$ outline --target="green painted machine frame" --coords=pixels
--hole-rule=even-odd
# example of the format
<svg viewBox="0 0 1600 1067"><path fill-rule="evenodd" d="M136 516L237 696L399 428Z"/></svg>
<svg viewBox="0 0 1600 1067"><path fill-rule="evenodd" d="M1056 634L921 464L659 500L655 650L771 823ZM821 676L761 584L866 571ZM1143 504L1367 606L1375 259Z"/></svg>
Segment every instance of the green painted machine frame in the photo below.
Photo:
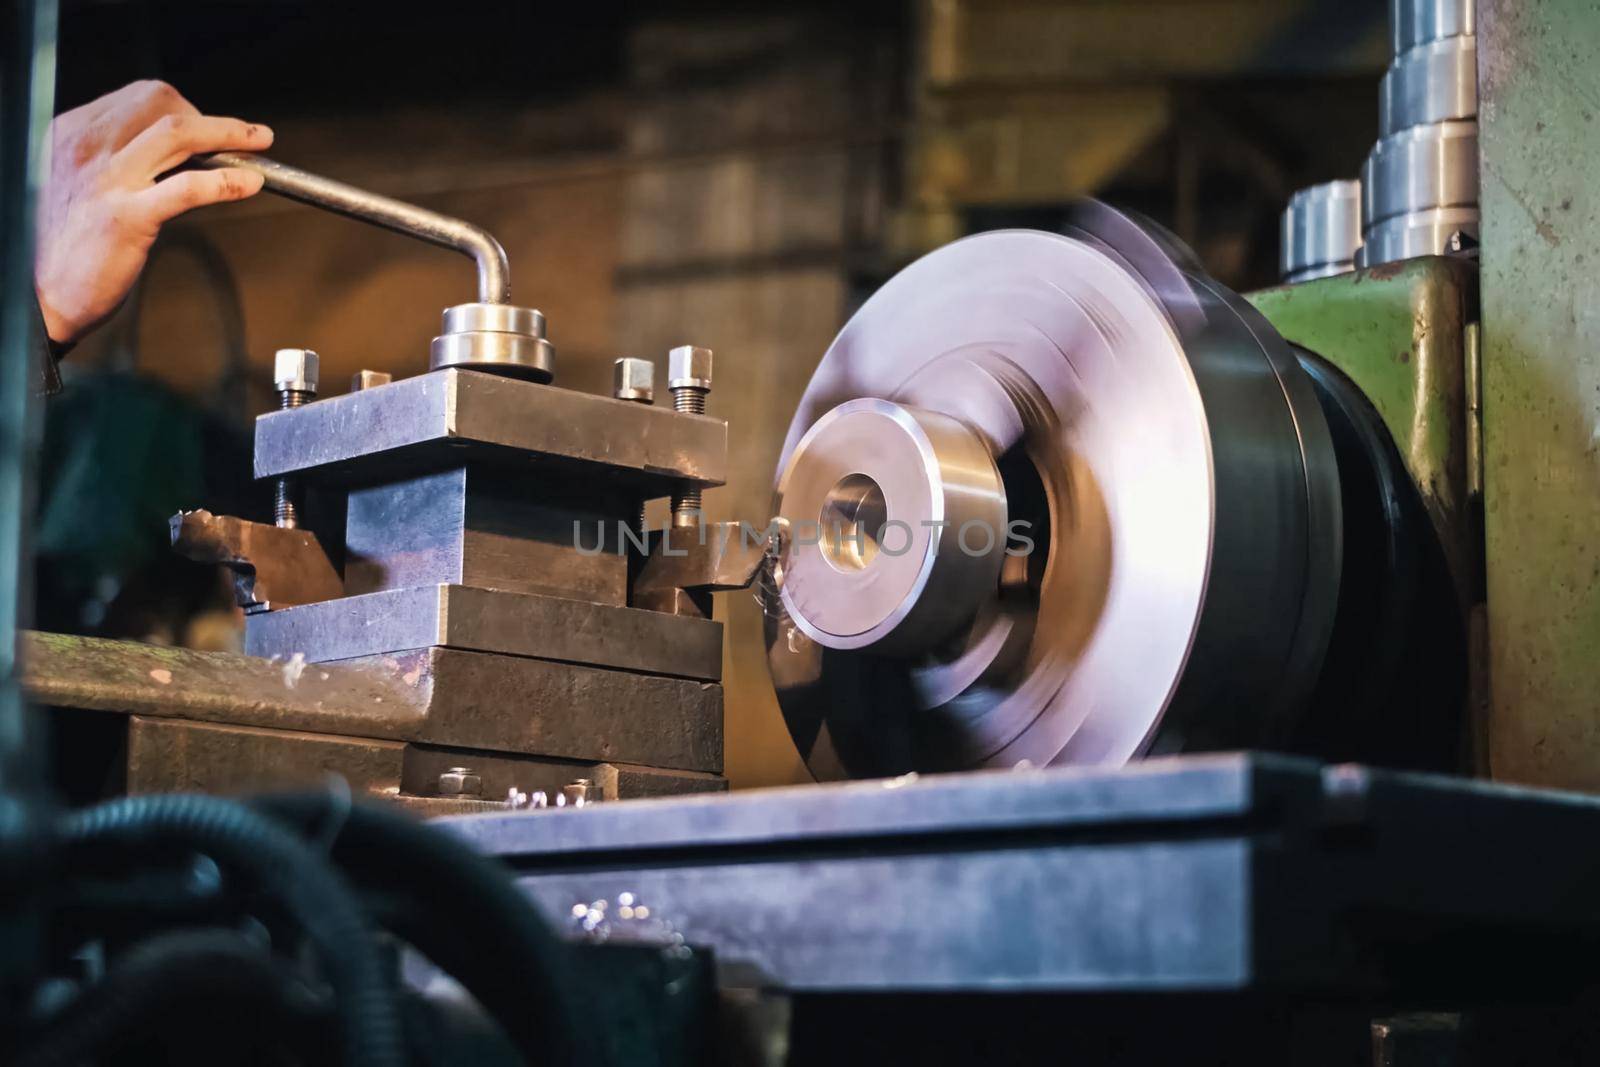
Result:
<svg viewBox="0 0 1600 1067"><path fill-rule="evenodd" d="M1469 628L1471 655L1468 761L1478 773L1487 771L1487 683L1481 672L1487 657L1483 608L1482 465L1478 351L1478 265L1466 257L1426 257L1252 293L1248 298L1286 339L1321 356L1345 373L1372 403L1390 432L1440 538Z"/></svg>
<svg viewBox="0 0 1600 1067"><path fill-rule="evenodd" d="M1465 258L1427 257L1254 293L1247 297L1286 339L1323 357L1344 372L1373 404L1390 431L1442 540L1465 607L1482 599L1478 497L1481 490L1476 357L1478 301L1476 264Z"/></svg>

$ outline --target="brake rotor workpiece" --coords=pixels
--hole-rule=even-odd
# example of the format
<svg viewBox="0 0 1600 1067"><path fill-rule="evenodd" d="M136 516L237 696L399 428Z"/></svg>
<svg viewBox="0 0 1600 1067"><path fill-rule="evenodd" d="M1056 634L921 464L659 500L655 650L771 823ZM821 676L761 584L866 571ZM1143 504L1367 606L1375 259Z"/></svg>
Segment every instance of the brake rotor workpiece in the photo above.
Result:
<svg viewBox="0 0 1600 1067"><path fill-rule="evenodd" d="M1309 382L1283 340L1241 300L1201 274L1188 251L1166 234L1097 205L1085 205L1068 235L1008 230L966 238L920 259L885 284L848 323L823 358L794 416L779 464L776 509L793 531L780 590L766 620L769 663L788 728L818 778L854 777L1020 763L1119 763L1149 752L1262 743L1280 735L1316 677L1331 625L1340 567L1338 482L1327 427Z"/></svg>

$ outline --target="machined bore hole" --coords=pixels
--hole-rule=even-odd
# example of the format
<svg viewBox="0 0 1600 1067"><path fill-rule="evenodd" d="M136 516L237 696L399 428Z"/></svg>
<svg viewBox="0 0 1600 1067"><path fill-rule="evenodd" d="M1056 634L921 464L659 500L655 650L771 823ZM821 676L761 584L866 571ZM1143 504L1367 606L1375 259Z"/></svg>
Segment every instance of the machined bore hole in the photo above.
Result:
<svg viewBox="0 0 1600 1067"><path fill-rule="evenodd" d="M888 519L885 497L879 484L865 474L855 473L841 478L826 495L819 518L820 544L824 557L836 570L847 573L867 568L877 556L884 527Z"/></svg>
<svg viewBox="0 0 1600 1067"><path fill-rule="evenodd" d="M1008 517L1007 555L1002 567L1000 582L1000 596L1007 601L1036 603L1048 564L1051 547L1051 520L1050 495L1036 461L1024 444L1018 444L999 457L997 465L1007 495Z"/></svg>

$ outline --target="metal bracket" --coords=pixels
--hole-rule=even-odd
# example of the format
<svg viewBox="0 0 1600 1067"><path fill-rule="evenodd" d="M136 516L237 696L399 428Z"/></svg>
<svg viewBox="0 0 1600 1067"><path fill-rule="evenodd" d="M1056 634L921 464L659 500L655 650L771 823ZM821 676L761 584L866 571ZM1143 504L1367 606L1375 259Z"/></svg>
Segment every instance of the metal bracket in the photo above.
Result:
<svg viewBox="0 0 1600 1067"><path fill-rule="evenodd" d="M330 600L343 595L343 584L313 532L304 529L279 527L198 510L177 513L170 519L172 546L180 554L201 563L222 564L233 572L236 603L248 613Z"/></svg>
<svg viewBox="0 0 1600 1067"><path fill-rule="evenodd" d="M720 522L661 530L652 535L651 550L633 583L631 606L674 615L710 616L710 592L747 588L756 580L765 560L766 538L752 537L740 522Z"/></svg>

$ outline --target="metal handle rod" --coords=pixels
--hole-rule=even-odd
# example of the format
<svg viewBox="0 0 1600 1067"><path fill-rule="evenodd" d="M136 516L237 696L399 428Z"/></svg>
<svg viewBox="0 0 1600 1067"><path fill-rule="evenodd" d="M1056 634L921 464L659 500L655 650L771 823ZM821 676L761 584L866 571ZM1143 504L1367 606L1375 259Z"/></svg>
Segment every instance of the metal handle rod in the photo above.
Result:
<svg viewBox="0 0 1600 1067"><path fill-rule="evenodd" d="M478 269L478 302L502 304L511 302L508 257L499 242L488 231L464 221L252 154L224 152L194 158L194 165L212 169L227 168L245 169L263 175L265 189L285 197L471 255Z"/></svg>

